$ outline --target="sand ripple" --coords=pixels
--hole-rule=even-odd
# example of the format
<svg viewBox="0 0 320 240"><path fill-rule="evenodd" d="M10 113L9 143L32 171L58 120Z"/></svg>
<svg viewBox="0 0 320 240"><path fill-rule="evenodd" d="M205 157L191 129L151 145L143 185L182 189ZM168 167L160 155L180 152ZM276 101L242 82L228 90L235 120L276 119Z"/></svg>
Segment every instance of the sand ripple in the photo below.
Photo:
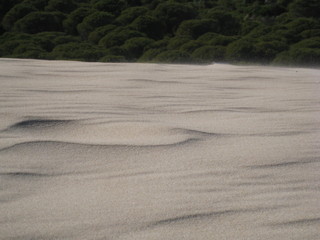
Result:
<svg viewBox="0 0 320 240"><path fill-rule="evenodd" d="M219 64L205 66L120 63L116 64L0 59L0 239L42 239L95 240L210 239L246 240L267 239L278 240L319 239L320 209L320 128L320 97L319 70L249 66L234 66Z"/></svg>

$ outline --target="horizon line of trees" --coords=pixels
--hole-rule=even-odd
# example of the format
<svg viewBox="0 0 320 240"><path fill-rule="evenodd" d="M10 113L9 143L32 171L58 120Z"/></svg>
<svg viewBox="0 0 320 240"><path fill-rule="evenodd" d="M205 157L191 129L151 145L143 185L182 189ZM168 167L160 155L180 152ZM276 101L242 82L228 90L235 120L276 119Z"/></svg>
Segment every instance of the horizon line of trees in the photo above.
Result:
<svg viewBox="0 0 320 240"><path fill-rule="evenodd" d="M114 62L148 62L187 63L234 62L286 65L297 65L320 66L320 0L160 0L4 0L0 0L1 7L0 12L1 25L0 30L0 57L91 61Z"/></svg>

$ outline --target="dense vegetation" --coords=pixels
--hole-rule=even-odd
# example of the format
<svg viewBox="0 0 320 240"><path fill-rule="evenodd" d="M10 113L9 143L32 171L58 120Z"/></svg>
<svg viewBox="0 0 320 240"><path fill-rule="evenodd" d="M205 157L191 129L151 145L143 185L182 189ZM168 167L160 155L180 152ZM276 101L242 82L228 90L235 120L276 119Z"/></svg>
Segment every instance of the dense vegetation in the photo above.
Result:
<svg viewBox="0 0 320 240"><path fill-rule="evenodd" d="M67 59L89 61L110 61L114 62L125 61L156 62L201 63L214 62L241 62L275 64L320 66L320 0L314 0L9 0L0 0L0 57L34 58L45 59Z"/></svg>

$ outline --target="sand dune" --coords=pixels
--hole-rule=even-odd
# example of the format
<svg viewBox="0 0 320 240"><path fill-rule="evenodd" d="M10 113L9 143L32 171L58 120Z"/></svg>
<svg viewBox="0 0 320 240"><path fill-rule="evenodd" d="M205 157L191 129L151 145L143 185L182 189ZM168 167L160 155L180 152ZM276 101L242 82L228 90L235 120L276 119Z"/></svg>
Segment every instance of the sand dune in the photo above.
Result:
<svg viewBox="0 0 320 240"><path fill-rule="evenodd" d="M315 69L262 67L258 66L235 66L220 64L201 66L186 65L87 63L79 62L0 59L0 239L78 239L113 240L176 239L281 240L320 239L320 71Z"/></svg>

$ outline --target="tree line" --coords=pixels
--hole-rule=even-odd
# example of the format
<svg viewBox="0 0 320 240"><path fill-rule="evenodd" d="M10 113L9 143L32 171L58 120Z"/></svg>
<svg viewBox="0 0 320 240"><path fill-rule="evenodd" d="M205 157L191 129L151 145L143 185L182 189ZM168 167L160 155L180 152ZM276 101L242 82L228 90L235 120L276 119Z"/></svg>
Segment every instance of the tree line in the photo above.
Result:
<svg viewBox="0 0 320 240"><path fill-rule="evenodd" d="M217 62L240 63L259 63L264 64L320 66L320 0L157 0L1 0L0 17L1 21L0 32L0 57L93 61L112 62L155 62L178 63L204 63Z"/></svg>

